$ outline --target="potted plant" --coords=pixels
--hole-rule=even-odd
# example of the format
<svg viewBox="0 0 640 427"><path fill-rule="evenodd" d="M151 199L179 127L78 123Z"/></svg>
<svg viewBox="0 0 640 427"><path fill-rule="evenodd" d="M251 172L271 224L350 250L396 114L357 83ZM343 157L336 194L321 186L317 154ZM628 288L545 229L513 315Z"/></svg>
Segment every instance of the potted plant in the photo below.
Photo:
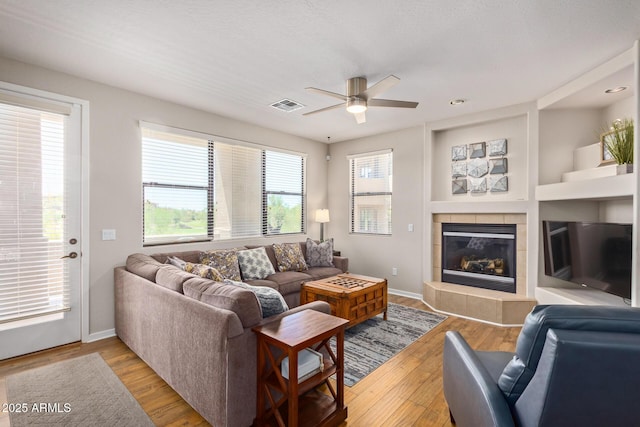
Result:
<svg viewBox="0 0 640 427"><path fill-rule="evenodd" d="M634 153L634 124L632 119L625 118L615 120L611 125L608 131L602 134L601 140L604 148L607 150L611 157L618 165L619 173L631 172L632 168ZM620 171L621 168L625 171Z"/></svg>

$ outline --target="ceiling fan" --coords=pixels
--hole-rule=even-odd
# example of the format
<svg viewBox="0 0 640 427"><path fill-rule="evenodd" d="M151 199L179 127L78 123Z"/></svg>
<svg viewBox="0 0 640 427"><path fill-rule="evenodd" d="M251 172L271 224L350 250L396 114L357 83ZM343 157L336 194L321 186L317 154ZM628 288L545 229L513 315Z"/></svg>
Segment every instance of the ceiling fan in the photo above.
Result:
<svg viewBox="0 0 640 427"><path fill-rule="evenodd" d="M313 111L303 114L305 116L346 106L346 110L354 115L358 124L366 122L365 110L369 107L385 107L408 108L417 108L418 102L413 102L382 99L376 99L375 96L395 86L400 80L397 76L391 75L367 88L367 80L363 77L354 77L346 81L346 95L311 87L306 88L306 90L340 99L343 101L342 103Z"/></svg>

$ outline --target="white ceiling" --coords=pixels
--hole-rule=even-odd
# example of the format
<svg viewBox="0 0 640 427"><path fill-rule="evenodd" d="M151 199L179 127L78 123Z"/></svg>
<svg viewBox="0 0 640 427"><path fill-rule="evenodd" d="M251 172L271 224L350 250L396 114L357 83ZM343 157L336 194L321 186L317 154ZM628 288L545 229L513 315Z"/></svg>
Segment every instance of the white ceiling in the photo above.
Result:
<svg viewBox="0 0 640 427"><path fill-rule="evenodd" d="M431 121L534 100L632 46L640 36L640 0L165 0L0 0L0 55L315 140L336 142L413 126ZM369 108L366 123L357 125L352 115L341 109L304 117L303 113L335 104L337 100L303 90L310 86L344 94L346 78L365 76L370 85L392 73L402 81L380 97L419 102L418 109ZM297 101L307 106L288 114L268 106L284 97ZM449 100L456 98L468 99L463 106L449 106Z"/></svg>

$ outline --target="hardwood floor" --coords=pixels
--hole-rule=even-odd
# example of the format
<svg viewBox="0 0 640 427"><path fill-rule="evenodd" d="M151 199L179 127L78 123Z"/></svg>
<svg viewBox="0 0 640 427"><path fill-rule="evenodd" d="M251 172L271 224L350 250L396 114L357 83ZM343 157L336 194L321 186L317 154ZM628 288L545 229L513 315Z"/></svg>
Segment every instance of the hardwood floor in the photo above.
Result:
<svg viewBox="0 0 640 427"><path fill-rule="evenodd" d="M451 316L434 329L352 387L345 387L345 400L348 407L348 419L341 426L450 426L448 410L442 391L442 353L445 331L458 330L474 349L513 351L520 328L498 327ZM209 424L126 346L116 336L96 342L86 344L76 343L0 362L0 403L7 401L3 395L5 378L11 374L97 351L118 376L157 426L205 426ZM429 311L421 301L390 295L389 301ZM0 413L0 427L8 424L7 416Z"/></svg>

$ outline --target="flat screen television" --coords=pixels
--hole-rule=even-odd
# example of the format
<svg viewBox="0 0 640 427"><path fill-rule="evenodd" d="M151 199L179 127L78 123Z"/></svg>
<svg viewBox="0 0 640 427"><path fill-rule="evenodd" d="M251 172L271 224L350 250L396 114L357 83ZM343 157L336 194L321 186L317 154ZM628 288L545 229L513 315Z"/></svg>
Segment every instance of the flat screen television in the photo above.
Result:
<svg viewBox="0 0 640 427"><path fill-rule="evenodd" d="M626 224L591 222L577 222L543 221L544 266L546 275L573 282L583 286L598 289L627 299L631 299L632 225Z"/></svg>

